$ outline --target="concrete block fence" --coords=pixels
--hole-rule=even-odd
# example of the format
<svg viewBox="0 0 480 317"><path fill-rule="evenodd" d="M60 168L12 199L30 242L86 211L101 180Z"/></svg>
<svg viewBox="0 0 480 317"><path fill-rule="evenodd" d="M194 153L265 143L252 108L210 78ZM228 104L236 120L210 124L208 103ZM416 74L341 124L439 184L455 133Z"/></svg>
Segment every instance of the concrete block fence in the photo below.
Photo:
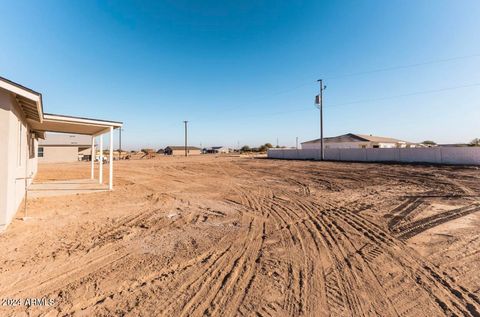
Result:
<svg viewBox="0 0 480 317"><path fill-rule="evenodd" d="M480 165L480 147L436 147L434 148L369 148L365 149L361 148L357 149L325 149L325 159L332 161L380 162L424 163L462 165ZM268 158L279 159L312 160L320 160L320 150L314 149L269 149L268 154Z"/></svg>

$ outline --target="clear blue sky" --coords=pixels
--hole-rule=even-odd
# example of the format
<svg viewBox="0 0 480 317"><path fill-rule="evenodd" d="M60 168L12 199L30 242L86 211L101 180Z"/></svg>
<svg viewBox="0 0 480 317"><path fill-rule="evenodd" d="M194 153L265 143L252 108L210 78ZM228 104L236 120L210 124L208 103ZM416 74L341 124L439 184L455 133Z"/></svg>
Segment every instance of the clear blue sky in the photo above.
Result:
<svg viewBox="0 0 480 317"><path fill-rule="evenodd" d="M45 112L124 121L124 148L160 147L183 142L183 120L189 120L191 144L236 146L237 142L253 146L268 142L292 147L297 136L303 141L318 137L318 111L312 102L318 89L315 79L325 78L325 135L336 135L349 132L373 134L415 141L430 139L441 143L466 142L480 135L480 1L252 1L129 1L45 1L1 1L2 15L0 22L0 75L43 93ZM381 98L455 87L472 86L394 98ZM379 72L369 71L413 64L422 65ZM342 75L366 72L352 77Z"/></svg>

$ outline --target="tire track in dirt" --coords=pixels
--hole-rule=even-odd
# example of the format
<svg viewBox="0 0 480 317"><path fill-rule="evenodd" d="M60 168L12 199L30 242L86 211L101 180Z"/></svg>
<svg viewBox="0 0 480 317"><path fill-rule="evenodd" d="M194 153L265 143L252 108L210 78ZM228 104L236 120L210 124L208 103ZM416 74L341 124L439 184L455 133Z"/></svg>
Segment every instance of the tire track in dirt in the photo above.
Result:
<svg viewBox="0 0 480 317"><path fill-rule="evenodd" d="M178 315L209 315L219 313L228 313L236 312L241 304L242 298L242 290L248 290L255 277L255 263L259 262L262 247L265 237L265 225L257 218L246 215L250 220L247 233L242 242L236 242L232 243L223 259L211 266L212 270L206 270L196 281L189 281L183 284L184 289L183 293L189 290L194 290L188 299L183 298L180 306L176 305L180 302L172 303L163 311L167 314L174 312L181 313ZM242 193L242 202L246 203L245 208L250 209L254 208L259 202L235 187L235 191ZM224 310L226 306L229 310ZM229 305L224 304L228 301ZM198 300L201 298L205 300Z"/></svg>
<svg viewBox="0 0 480 317"><path fill-rule="evenodd" d="M274 198L275 195L269 191L267 185L259 191L255 193L244 191L244 196L249 197L245 200L248 202L248 208L252 209L253 213L264 215L267 218L273 219L276 227L278 227L282 224L287 224L289 216L284 214L282 210L276 210ZM287 278L288 281L287 292L282 308L284 311L289 311L289 315L295 315L296 307L301 305L295 305L295 295L292 294L294 286L292 284L295 280L292 276L298 272L293 269L291 258L288 256L284 260L289 268ZM294 235L288 226L289 235L285 235L283 230L281 230L282 242L287 249L291 249L299 243L295 234ZM252 175L252 173L241 168L239 168L242 173ZM248 308L244 307L242 311L248 311ZM302 276L302 271L300 271L299 276Z"/></svg>
<svg viewBox="0 0 480 317"><path fill-rule="evenodd" d="M328 307L325 311L333 315L386 315L412 316L425 314L436 315L440 314L475 315L476 305L465 292L451 281L444 283L434 275L439 273L429 264L418 257L409 255L410 251L396 238L376 224L359 215L362 208L360 204L338 209L338 203L327 200L320 205L309 199L311 195L309 186L297 180L303 177L285 177L285 170L270 170L266 172L256 168L245 168L234 163L228 163L228 170L240 179L235 185L242 193L242 203L248 207L248 214L255 216L261 215L268 219L267 224L281 228L279 235L288 254L280 260L284 263L285 285L285 295L281 308L275 307L278 313L293 316L317 314L315 302L326 302ZM337 181L338 177L356 183L361 183L363 179L352 173L328 173L322 172L306 178L318 187L334 192L342 191L346 187ZM433 180L443 190L452 190L463 194L468 192L445 180L440 180L425 173L414 177L413 182L425 188L431 188ZM391 229L397 228L408 222L425 207L421 199L398 212L398 217L391 222ZM273 312L264 304L249 309L246 305L242 311L245 315L264 312ZM378 182L383 182L383 173L372 172L372 177L378 177ZM408 285L409 289L406 295L398 293L398 289ZM309 260L316 255L323 259L320 263ZM399 175L395 172L388 176L393 180ZM310 282L319 281L322 286ZM393 275L394 281L388 285Z"/></svg>
<svg viewBox="0 0 480 317"><path fill-rule="evenodd" d="M314 289L316 286L311 284L314 270L312 262L308 255L310 251L306 240L307 236L300 226L301 218L296 212L294 208L289 207L289 204L282 203L278 203L274 197L271 201L270 212L278 213L281 222L277 224L283 227L282 232L288 232L287 237L283 236L288 242L287 247L291 250L298 249L301 254L301 261L300 265L295 263L293 259L289 257L288 270L288 286L283 308L293 316L306 313L312 309L310 300L307 296L310 289ZM284 219L288 217L288 220Z"/></svg>
<svg viewBox="0 0 480 317"><path fill-rule="evenodd" d="M330 309L333 314L343 314L349 311L355 315L364 315L370 309L362 306L362 301L354 295L359 292L362 288L360 283L351 269L351 263L345 260L350 256L341 246L338 242L338 232L332 231L333 225L325 215L320 215L321 219L312 220L318 224L316 224L319 234L322 238L326 246L325 248L332 264L330 268L325 271L324 278L326 282L327 296L327 301ZM290 217L289 222L283 221L283 227L287 228L290 232L290 225L296 226L299 222L298 215L290 210L293 215L297 216L297 218ZM301 205L299 209L304 212L310 208ZM282 201L282 206L286 206L285 201ZM383 308L388 306L380 304ZM295 238L292 239L295 245ZM338 250L335 252L335 247ZM293 274L289 273L290 277ZM362 290L367 290L367 287Z"/></svg>
<svg viewBox="0 0 480 317"><path fill-rule="evenodd" d="M388 223L388 230L392 231L398 226L400 222L405 221L412 216L413 213L417 214L419 211L419 207L424 203L421 199L417 197L418 198L410 198L393 210L388 213L393 215L393 216Z"/></svg>
<svg viewBox="0 0 480 317"><path fill-rule="evenodd" d="M144 163L138 174L130 175L144 182L137 191L148 189L147 204L124 217L111 221L78 251L71 254L72 266L61 266L59 279L51 279L51 272L40 274L31 287L40 287L54 297L62 288L59 310L65 315L108 315L255 316L478 316L480 309L478 296L461 285L457 277L451 276L415 252L405 242L410 234L418 234L430 228L478 211L473 204L412 222L433 198L427 198L426 194L445 198L450 191L459 195L446 197L453 206L455 199L466 199L475 193L447 180L450 170L441 170L438 176L414 167L401 168L388 166L381 170L365 165L335 165L331 163L267 163L257 160L219 161L193 166L193 160L183 166L174 160L162 167L172 184L167 207L156 202L155 185L151 175L158 168ZM177 257L154 252L141 253L134 249L146 236L164 240L163 231L169 228L178 234L180 248L171 248L183 252ZM111 278L116 281L123 271L133 273L124 284L101 288L96 283ZM170 219L161 212L177 207L183 207L180 216ZM129 244L132 248L114 248L125 237L138 239ZM201 244L202 235L194 235L201 230L217 236ZM197 205L191 201L208 193L206 202ZM215 208L220 202L228 210L217 215ZM206 185L201 179L215 174L215 180ZM132 267L148 264L143 275ZM75 302L72 297L85 294L85 300ZM192 236L199 242L198 246L188 244ZM74 264L82 268L81 272L71 270ZM193 193L182 193L182 188L192 189ZM367 181L369 188L357 188ZM36 315L36 311L29 309L26 314ZM468 253L475 259L475 248ZM24 288L21 294L30 292L31 288Z"/></svg>
<svg viewBox="0 0 480 317"><path fill-rule="evenodd" d="M371 261L371 255L377 257L382 254L379 248L378 244L381 243L387 244L390 248L394 241L392 237L388 238L387 233L380 231L378 231L378 227L374 226L373 227L365 221L361 221L362 226L357 226L356 229L361 231L364 235L375 243L375 239L377 239L381 242L377 242L373 249L369 253ZM453 302L454 309L460 309L460 312L464 313L465 311L460 307L466 303L463 303L461 304ZM437 303L442 303L442 301L436 298L435 302L439 305L442 310L446 308L441 305ZM407 307L406 312L410 314L414 307ZM413 297L408 300L408 302L415 302L417 298ZM407 211L410 212L416 208L412 208ZM467 307L472 304L467 303ZM369 256L365 257L368 261ZM471 310L474 312L476 310ZM447 310L449 309L447 306Z"/></svg>
<svg viewBox="0 0 480 317"><path fill-rule="evenodd" d="M259 205L260 209L263 209L262 214L271 215L275 221L275 226L280 229L282 240L286 248L290 250L300 250L302 261L300 265L294 261L292 257L287 255L286 259L287 269L287 283L284 300L282 307L289 315L294 316L306 314L310 314L316 311L315 303L319 298L312 299L308 294L312 294L314 289L320 289L317 283L321 282L321 275L316 276L314 261L307 254L313 251L319 251L316 247L313 249L309 248L305 240L309 235L306 231L300 224L302 220L301 215L297 213L296 206L289 198L284 191L276 191L271 191L264 195L265 199L263 204ZM301 182L293 181L294 185L301 189L296 193L302 196L309 195L309 188ZM270 188L269 183L263 178L264 188ZM241 170L245 170L241 167L235 166Z"/></svg>
<svg viewBox="0 0 480 317"><path fill-rule="evenodd" d="M405 270L409 268L405 273L411 276L415 276L416 284L422 287L430 297L445 313L454 312L467 316L477 316L480 310L478 304L471 300L471 294L462 290L462 286L456 286L453 282L448 284L438 279L441 274L433 269L433 266L427 263L426 261L415 256L409 256L410 252L404 250L394 252L392 251L405 248L400 242L394 242L394 248L385 248L391 258L398 262L400 267ZM385 232L382 233L377 227L372 227L370 233L369 238L379 239L381 237L389 235ZM366 225L366 222L360 221L356 223ZM353 213L348 214L353 217L359 217ZM380 239L379 244L386 243Z"/></svg>
<svg viewBox="0 0 480 317"><path fill-rule="evenodd" d="M427 230L435 227L450 221L460 218L473 213L480 211L480 205L471 205L447 211L412 222L411 222L397 228L392 232L396 233L399 238L404 240L409 239Z"/></svg>
<svg viewBox="0 0 480 317"><path fill-rule="evenodd" d="M311 215L310 222L316 226L318 236L324 240L325 250L322 254L328 254L330 258L330 263L334 263L332 270L328 271L326 275L327 283L327 292L328 298L331 303L329 307L335 315L352 308L357 310L353 314L362 315L370 308L361 306L359 298L352 298L350 294L361 293L362 283L355 272L356 268L354 253L355 249L351 249L349 242L342 233L343 229L339 227L336 220L331 220L328 212L321 212L316 215L312 212L314 209L312 205L304 204L303 210L307 211ZM368 293L377 293L379 288L381 289L380 284L370 286L364 290ZM382 302L381 307L387 307L381 310L388 311L388 305ZM332 277L336 276L337 282L332 284ZM345 289L344 285L349 285L349 288ZM362 270L366 269L363 264ZM336 274L332 271L337 270ZM346 297L347 302L343 301ZM328 263L328 260L322 261Z"/></svg>
<svg viewBox="0 0 480 317"><path fill-rule="evenodd" d="M95 306L98 302L106 299L107 298L115 298L122 297L122 300L127 302L133 298L140 298L139 293L148 294L152 293L152 290L158 289L159 285L164 285L177 276L188 272L201 265L212 265L220 259L226 254L227 250L225 250L218 252L214 252L208 251L186 262L180 266L164 269L149 275L138 281L126 287L122 287L112 292L100 295L90 299L87 304L83 303L74 307L70 311L72 314L77 311L82 311ZM125 312L132 312L128 308ZM133 310L135 307L131 307Z"/></svg>

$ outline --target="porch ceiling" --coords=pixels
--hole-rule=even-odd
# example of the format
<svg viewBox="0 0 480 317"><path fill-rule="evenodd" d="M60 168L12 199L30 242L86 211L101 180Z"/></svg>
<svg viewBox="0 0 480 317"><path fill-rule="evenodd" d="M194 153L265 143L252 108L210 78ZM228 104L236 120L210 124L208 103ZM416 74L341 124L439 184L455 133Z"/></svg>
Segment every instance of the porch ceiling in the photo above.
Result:
<svg viewBox="0 0 480 317"><path fill-rule="evenodd" d="M32 120L30 122L32 129L37 132L51 132L68 133L90 135L97 135L108 132L112 126L114 129L122 127L122 123L118 122L76 117L51 114L44 113L43 119L42 123Z"/></svg>

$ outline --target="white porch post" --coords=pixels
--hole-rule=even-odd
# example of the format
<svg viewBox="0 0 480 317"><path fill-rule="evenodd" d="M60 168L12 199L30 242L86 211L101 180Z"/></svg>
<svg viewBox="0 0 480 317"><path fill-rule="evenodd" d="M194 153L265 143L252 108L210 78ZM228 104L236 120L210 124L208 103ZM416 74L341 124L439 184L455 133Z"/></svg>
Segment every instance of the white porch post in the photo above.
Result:
<svg viewBox="0 0 480 317"><path fill-rule="evenodd" d="M91 177L92 181L94 178L94 163L96 154L95 149L95 138L96 137L92 136L91 141Z"/></svg>
<svg viewBox="0 0 480 317"><path fill-rule="evenodd" d="M99 150L100 152L99 157L99 183L102 184L103 182L103 134L99 136Z"/></svg>
<svg viewBox="0 0 480 317"><path fill-rule="evenodd" d="M113 188L113 130L114 130L112 126L110 128L109 151L109 190L112 190Z"/></svg>

